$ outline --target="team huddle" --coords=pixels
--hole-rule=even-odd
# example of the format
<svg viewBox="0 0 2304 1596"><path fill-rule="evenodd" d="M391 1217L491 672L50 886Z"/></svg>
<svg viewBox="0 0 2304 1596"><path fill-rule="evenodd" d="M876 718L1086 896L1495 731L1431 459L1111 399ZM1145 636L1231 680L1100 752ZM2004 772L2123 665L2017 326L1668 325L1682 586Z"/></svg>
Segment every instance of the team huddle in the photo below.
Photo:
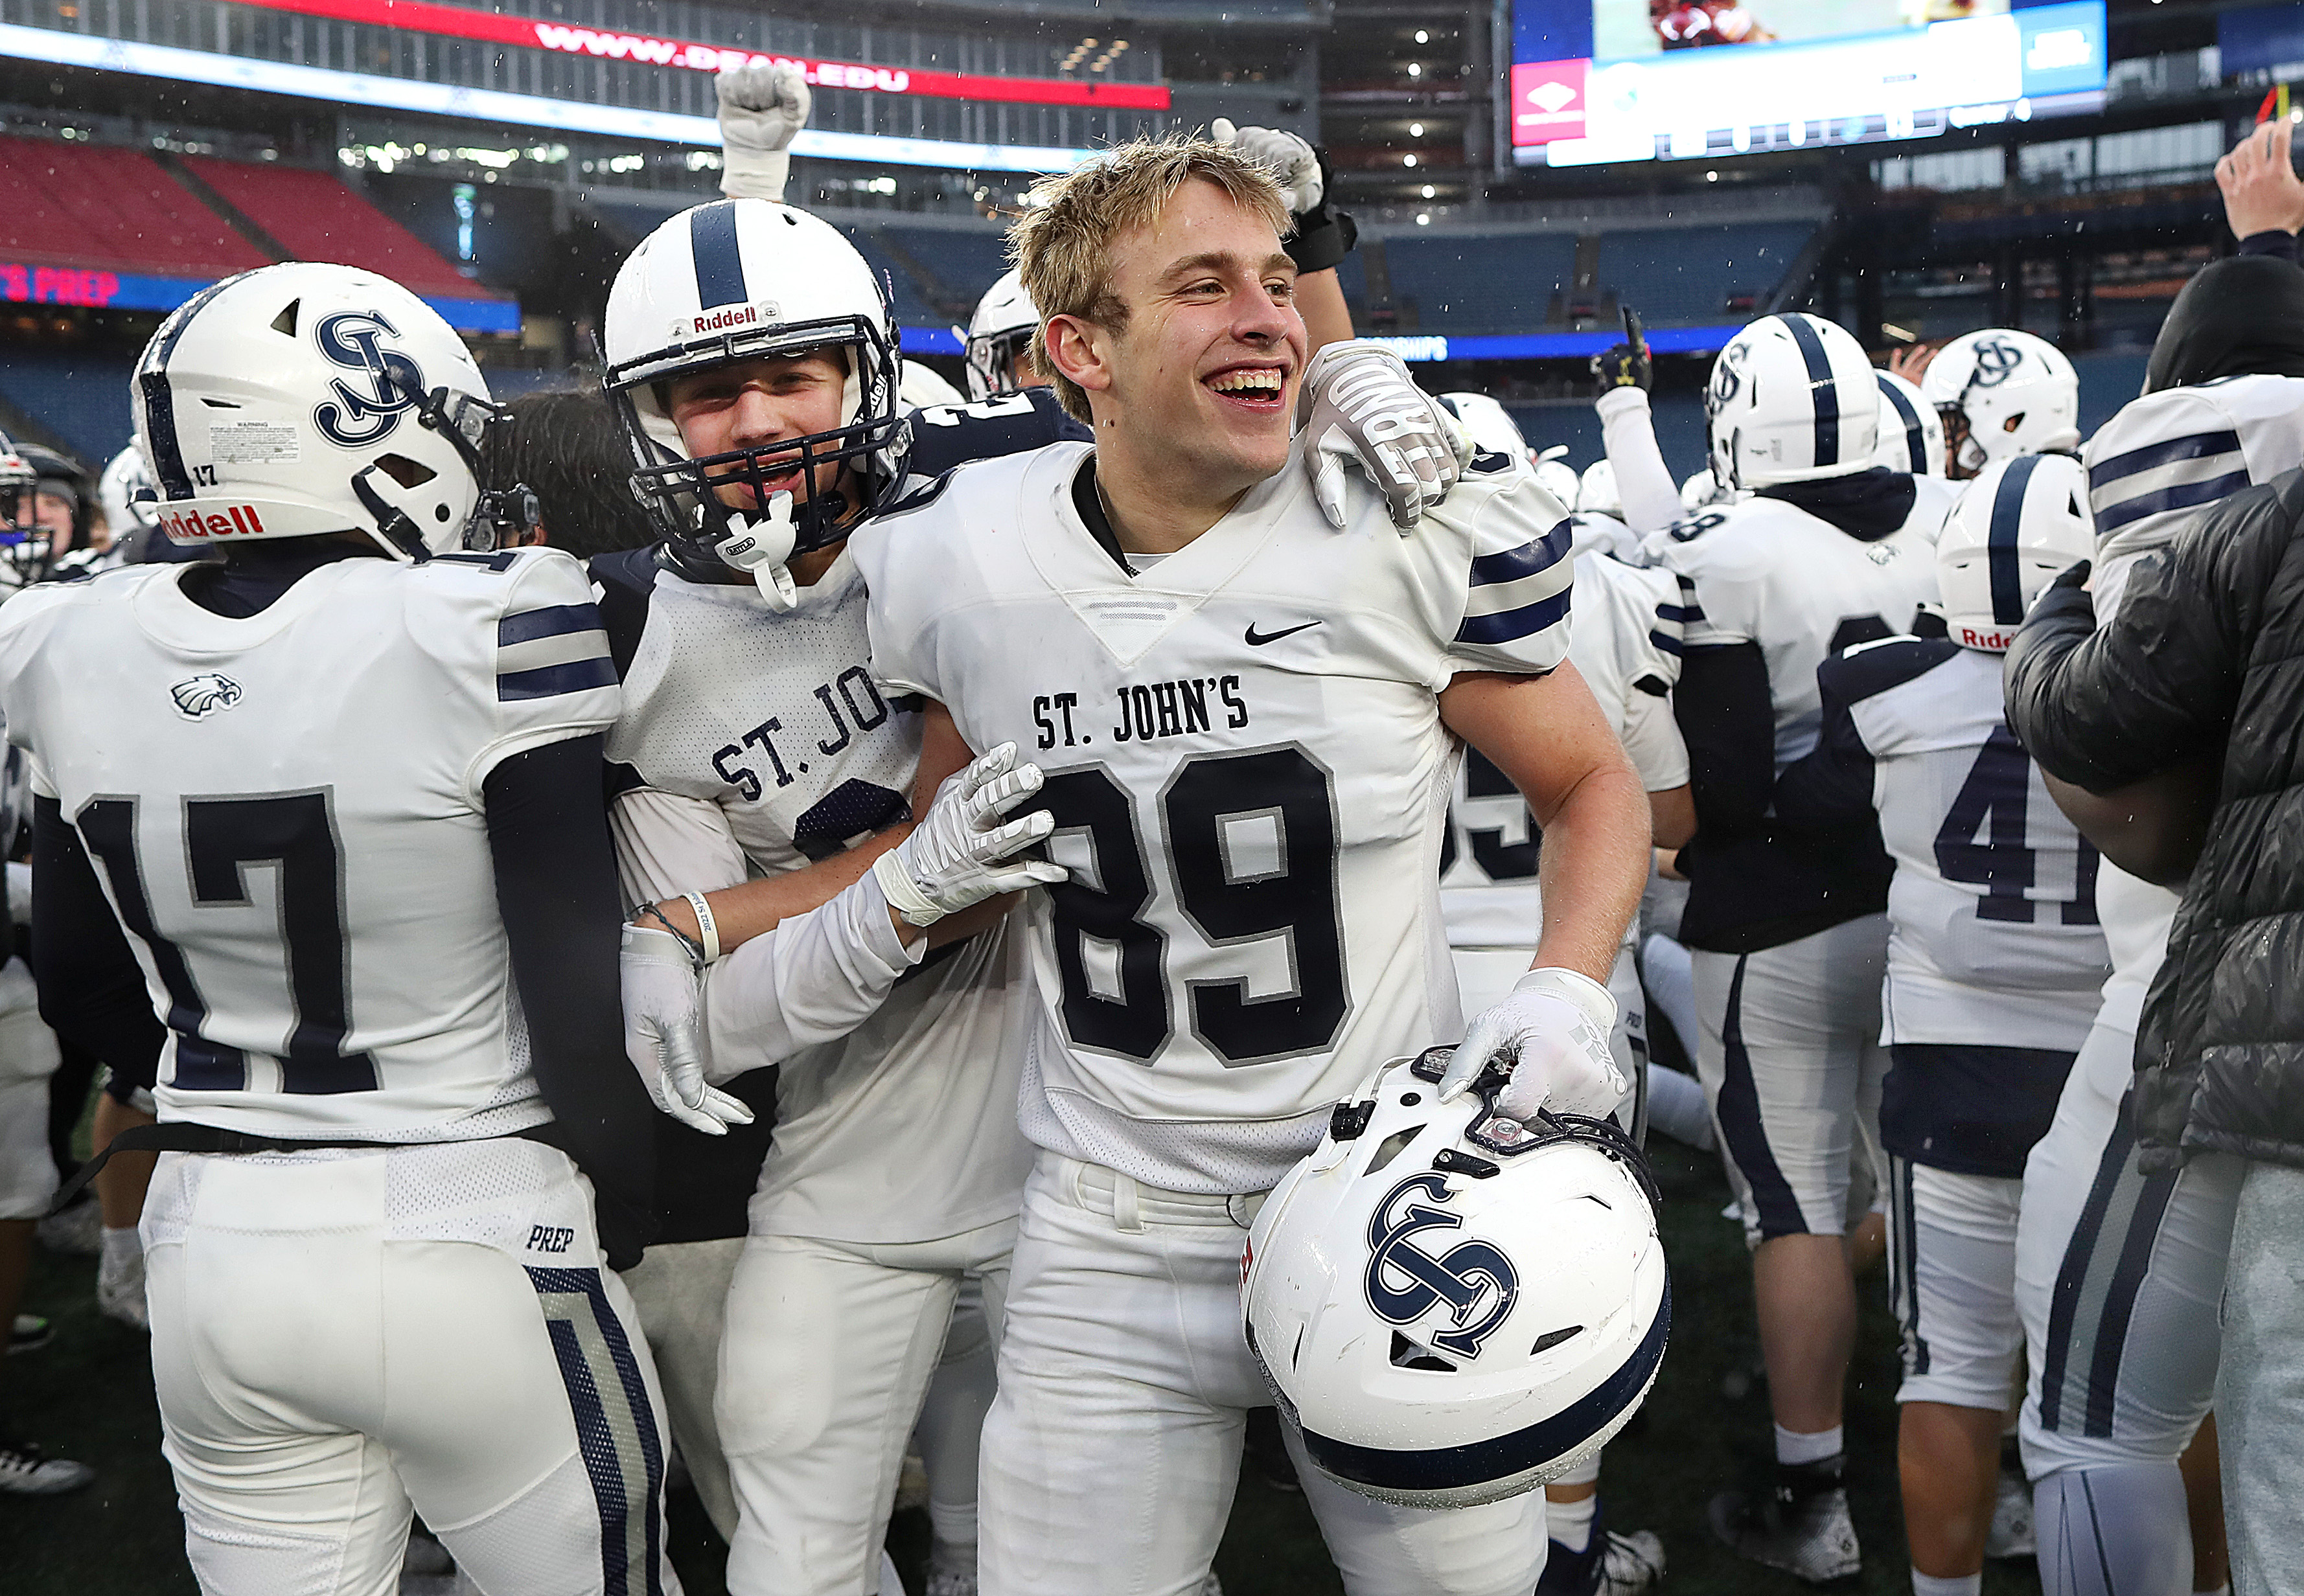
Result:
<svg viewBox="0 0 2304 1596"><path fill-rule="evenodd" d="M732 159L729 197L665 221L615 277L599 372L656 543L580 564L481 457L504 415L457 335L407 290L354 267L283 264L217 283L166 319L132 378L148 519L199 556L21 588L0 610L0 713L28 771L40 1012L149 1111L111 1146L159 1153L140 1227L155 1373L192 1569L208 1592L392 1591L416 1514L481 1592L675 1592L661 1506L675 1457L729 1545L728 1588L757 1596L894 1596L883 1544L908 1449L928 1461L934 1596L1195 1596L1213 1577L1251 1414L1272 1408L1309 1506L1354 1596L1646 1591L1664 1575L1661 1543L1601 1516L1600 1456L1656 1379L1673 1316L1642 1141L1653 1126L1722 1152L1749 1244L1775 1430L1773 1485L1714 1499L1712 1529L1738 1553L1816 1582L1857 1572L1841 1423L1864 1237L1885 1229L1906 1371L1901 1450L1916 1591L1963 1592L2029 1520L2052 1590L2156 1592L2191 1575L2180 1459L2209 1407L2229 1192L2212 1165L2139 1175L2126 1088L2139 1014L2176 900L2102 860L2060 809L2003 703L2002 657L2042 590L2090 558L2098 613L2188 511L2304 455L2294 378L2249 375L2212 350L2081 445L2071 364L2021 332L1972 334L1907 383L1828 319L1786 312L1743 328L1712 369L1707 471L1676 486L1654 441L1639 343L1599 360L1608 460L1566 482L1490 399L1426 396L1385 350L1308 331L1339 253L1300 141L1222 124L1223 139L1139 141L1038 185L969 346L972 403L919 406L880 284L842 234ZM1698 1080L1648 1059L1648 995L1674 1015ZM2029 1496L2001 1462L2017 1410Z"/></svg>

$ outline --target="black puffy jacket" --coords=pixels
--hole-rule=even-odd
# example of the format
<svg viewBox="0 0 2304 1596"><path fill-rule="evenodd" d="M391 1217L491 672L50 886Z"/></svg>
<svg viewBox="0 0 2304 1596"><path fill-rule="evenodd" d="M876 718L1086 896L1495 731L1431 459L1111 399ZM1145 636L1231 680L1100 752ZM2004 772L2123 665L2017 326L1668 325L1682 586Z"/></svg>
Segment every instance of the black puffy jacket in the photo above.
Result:
<svg viewBox="0 0 2304 1596"><path fill-rule="evenodd" d="M2142 1168L2164 1170L2197 1148L2304 1168L2304 471L2292 470L2224 499L2134 570L2116 616L2099 632L2087 591L2060 583L2044 595L2008 655L2006 689L2009 723L2044 771L2096 792L2110 791L2203 754L2220 754L2220 787L2214 813L2144 1012L2138 1042L2135 1109Z"/></svg>

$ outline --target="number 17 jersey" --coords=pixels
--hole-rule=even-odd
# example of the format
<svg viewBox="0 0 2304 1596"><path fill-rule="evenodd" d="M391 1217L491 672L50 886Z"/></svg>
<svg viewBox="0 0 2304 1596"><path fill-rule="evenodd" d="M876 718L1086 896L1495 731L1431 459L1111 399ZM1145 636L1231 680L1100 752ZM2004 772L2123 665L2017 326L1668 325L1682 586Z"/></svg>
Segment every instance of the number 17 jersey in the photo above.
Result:
<svg viewBox="0 0 2304 1596"><path fill-rule="evenodd" d="M1405 539L1357 483L1344 530L1328 528L1293 460L1194 543L1132 575L1100 526L1088 445L1062 444L954 471L934 497L885 516L852 544L870 594L874 670L887 688L942 701L971 748L1013 742L1048 775L1043 796L1057 823L1048 851L1072 879L1030 899L1028 928L1038 1001L1024 1058L1022 1128L1040 1147L1106 1165L1162 1189L1210 1193L1266 1190L1317 1142L1326 1110L1382 1061L1453 1034L1459 1021L1436 882L1456 750L1436 699L1458 671L1546 672L1566 656L1571 534L1561 508L1516 461L1484 455L1449 501Z"/></svg>

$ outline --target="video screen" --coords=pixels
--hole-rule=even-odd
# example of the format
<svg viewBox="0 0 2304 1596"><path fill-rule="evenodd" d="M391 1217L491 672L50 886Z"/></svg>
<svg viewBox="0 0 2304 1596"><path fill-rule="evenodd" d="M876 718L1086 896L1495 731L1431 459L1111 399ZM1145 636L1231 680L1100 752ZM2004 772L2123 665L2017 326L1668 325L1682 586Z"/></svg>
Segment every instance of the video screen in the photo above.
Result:
<svg viewBox="0 0 2304 1596"><path fill-rule="evenodd" d="M1511 91L1516 160L1560 165L1630 159L1709 158L1805 146L1923 138L1954 128L2098 109L2105 74L2104 0L1517 0Z"/></svg>

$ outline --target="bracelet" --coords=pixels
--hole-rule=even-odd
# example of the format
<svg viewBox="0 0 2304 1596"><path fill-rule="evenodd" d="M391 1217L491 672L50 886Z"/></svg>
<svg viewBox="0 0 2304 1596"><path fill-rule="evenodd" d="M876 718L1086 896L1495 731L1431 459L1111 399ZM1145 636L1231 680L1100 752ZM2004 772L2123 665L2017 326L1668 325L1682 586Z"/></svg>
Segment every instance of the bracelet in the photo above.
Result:
<svg viewBox="0 0 2304 1596"><path fill-rule="evenodd" d="M707 966L717 961L722 956L723 950L716 919L705 896L699 892L690 891L681 894L690 906L697 917L702 943L703 961Z"/></svg>
<svg viewBox="0 0 2304 1596"><path fill-rule="evenodd" d="M673 923L651 902L645 902L635 911L638 916L653 918L677 940L688 955L699 975L707 963L703 946L694 938Z"/></svg>

